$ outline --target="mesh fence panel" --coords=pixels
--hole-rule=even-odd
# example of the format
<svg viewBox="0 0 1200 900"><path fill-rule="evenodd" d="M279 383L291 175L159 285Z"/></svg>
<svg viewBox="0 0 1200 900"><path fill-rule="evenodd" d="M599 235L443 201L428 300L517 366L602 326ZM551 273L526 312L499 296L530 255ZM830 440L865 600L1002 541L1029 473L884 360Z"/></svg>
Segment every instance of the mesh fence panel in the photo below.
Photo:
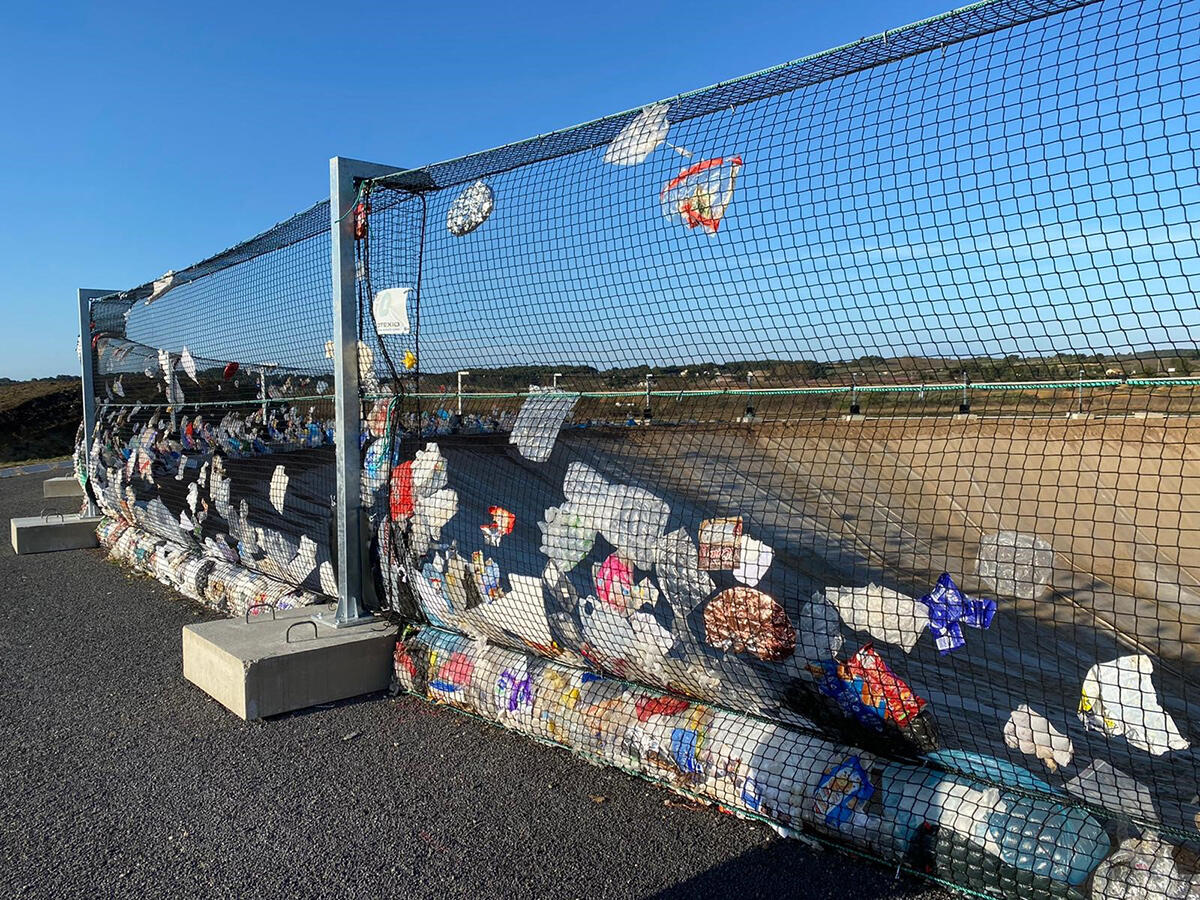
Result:
<svg viewBox="0 0 1200 900"><path fill-rule="evenodd" d="M1196 116L1200 12L1186 3L996 1L747 77L555 134L363 184L355 208L363 448L363 487L378 600L407 627L395 661L400 686L793 831L802 830L966 889L1061 897L1185 897L1198 892L1197 776L1189 738L1200 620L1200 506L1193 420L1198 315ZM209 386L179 379L188 403L253 410L265 394L280 427L235 454L252 508L210 520L249 567L305 591L331 593L327 509L333 493L330 420L328 208L322 205L273 231L176 277L182 283L146 307L154 285L93 305L132 303L127 325L99 341L102 389L113 390L104 342L157 359L189 347ZM266 514L281 452L313 482L295 495L310 519ZM148 433L126 404L110 403L103 446L136 451ZM172 379L133 368L123 384L159 407ZM240 536L307 535L315 550L285 542L273 567ZM217 381L217 368L237 358L265 370L266 387Z"/></svg>
<svg viewBox="0 0 1200 900"><path fill-rule="evenodd" d="M282 607L319 602L321 593L336 594L331 509L335 492L330 298L329 207L324 202L218 257L126 293L92 301L94 391L99 405L88 482L102 509L116 520L106 536L110 546L123 536L118 556L166 579L186 593L230 614L242 614L259 603Z"/></svg>

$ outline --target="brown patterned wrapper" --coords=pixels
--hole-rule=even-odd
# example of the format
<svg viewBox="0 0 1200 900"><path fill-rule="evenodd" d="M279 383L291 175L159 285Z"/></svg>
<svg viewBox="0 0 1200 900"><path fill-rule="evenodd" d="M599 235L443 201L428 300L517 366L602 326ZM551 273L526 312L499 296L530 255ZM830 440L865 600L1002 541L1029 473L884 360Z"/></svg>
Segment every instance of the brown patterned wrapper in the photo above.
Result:
<svg viewBox="0 0 1200 900"><path fill-rule="evenodd" d="M699 530L699 569L703 571L732 570L740 564L740 539L743 528L743 522L740 516L703 520Z"/></svg>
<svg viewBox="0 0 1200 900"><path fill-rule="evenodd" d="M765 661L778 661L788 658L794 653L796 645L796 633L782 605L770 596L755 589L746 587L733 587L722 592L710 600L704 611L706 639L711 646L731 653L750 653Z"/></svg>

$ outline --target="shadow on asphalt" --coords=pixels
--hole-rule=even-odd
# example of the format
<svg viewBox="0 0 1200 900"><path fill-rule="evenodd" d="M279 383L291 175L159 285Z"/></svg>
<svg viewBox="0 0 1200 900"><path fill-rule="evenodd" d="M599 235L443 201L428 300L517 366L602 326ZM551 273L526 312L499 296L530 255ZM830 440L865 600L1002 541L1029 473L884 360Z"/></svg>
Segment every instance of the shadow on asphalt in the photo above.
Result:
<svg viewBox="0 0 1200 900"><path fill-rule="evenodd" d="M839 870L862 864L834 851L816 851L795 840L770 840L654 895L657 900L690 900L697 897L803 897L807 900L846 898L851 892ZM906 874L894 881L888 891L884 885L890 879L880 878L882 889L891 900L929 896L930 886Z"/></svg>

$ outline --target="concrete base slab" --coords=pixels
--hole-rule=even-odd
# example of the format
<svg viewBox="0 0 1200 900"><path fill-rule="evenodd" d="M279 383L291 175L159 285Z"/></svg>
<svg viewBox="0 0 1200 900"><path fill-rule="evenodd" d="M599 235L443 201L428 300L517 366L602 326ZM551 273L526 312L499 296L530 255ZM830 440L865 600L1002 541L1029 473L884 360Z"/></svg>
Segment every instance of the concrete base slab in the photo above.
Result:
<svg viewBox="0 0 1200 900"><path fill-rule="evenodd" d="M43 482L43 497L47 499L68 498L82 498L84 494L84 488L74 476L60 476L47 479Z"/></svg>
<svg viewBox="0 0 1200 900"><path fill-rule="evenodd" d="M102 519L98 516L64 515L53 514L46 516L37 516L12 518L10 527L12 547L17 554L26 554L98 547L96 528Z"/></svg>
<svg viewBox="0 0 1200 900"><path fill-rule="evenodd" d="M863 414L853 413L851 414L844 414L840 417L842 421L865 421L867 417Z"/></svg>
<svg viewBox="0 0 1200 900"><path fill-rule="evenodd" d="M257 719L387 689L391 679L398 628L384 621L342 629L317 626L311 619L319 606L279 611L274 619L268 611L250 620L231 619L192 624L182 629L183 675L243 720Z"/></svg>

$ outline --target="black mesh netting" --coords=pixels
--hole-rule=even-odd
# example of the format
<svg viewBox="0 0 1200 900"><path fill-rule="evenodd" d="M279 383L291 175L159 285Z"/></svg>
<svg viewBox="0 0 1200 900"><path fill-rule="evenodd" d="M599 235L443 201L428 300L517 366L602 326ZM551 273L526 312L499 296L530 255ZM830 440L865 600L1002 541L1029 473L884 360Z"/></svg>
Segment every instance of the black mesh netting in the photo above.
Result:
<svg viewBox="0 0 1200 900"><path fill-rule="evenodd" d="M242 614L261 604L282 607L315 603L336 592L331 509L335 492L332 327L329 302L331 279L329 205L321 204L210 262L161 278L151 287L92 301L92 342L98 417L86 479L91 494L111 518L103 536L119 558L136 563L195 598L232 614Z"/></svg>
<svg viewBox="0 0 1200 900"><path fill-rule="evenodd" d="M1197 767L1190 744L1200 616L1200 475L1192 418L1200 354L1197 141L1200 9L1182 2L1000 0L568 131L363 184L355 207L364 460L362 482L378 601L407 627L395 658L401 686L796 832L806 831L964 888L1042 897L1200 897ZM190 566L219 557L259 573L248 602L273 589L300 603L333 591L329 533L333 473L327 206L188 271L147 307L155 285L97 303L98 392L125 391L106 407L91 484L129 528L126 554L164 569L182 536Z"/></svg>

